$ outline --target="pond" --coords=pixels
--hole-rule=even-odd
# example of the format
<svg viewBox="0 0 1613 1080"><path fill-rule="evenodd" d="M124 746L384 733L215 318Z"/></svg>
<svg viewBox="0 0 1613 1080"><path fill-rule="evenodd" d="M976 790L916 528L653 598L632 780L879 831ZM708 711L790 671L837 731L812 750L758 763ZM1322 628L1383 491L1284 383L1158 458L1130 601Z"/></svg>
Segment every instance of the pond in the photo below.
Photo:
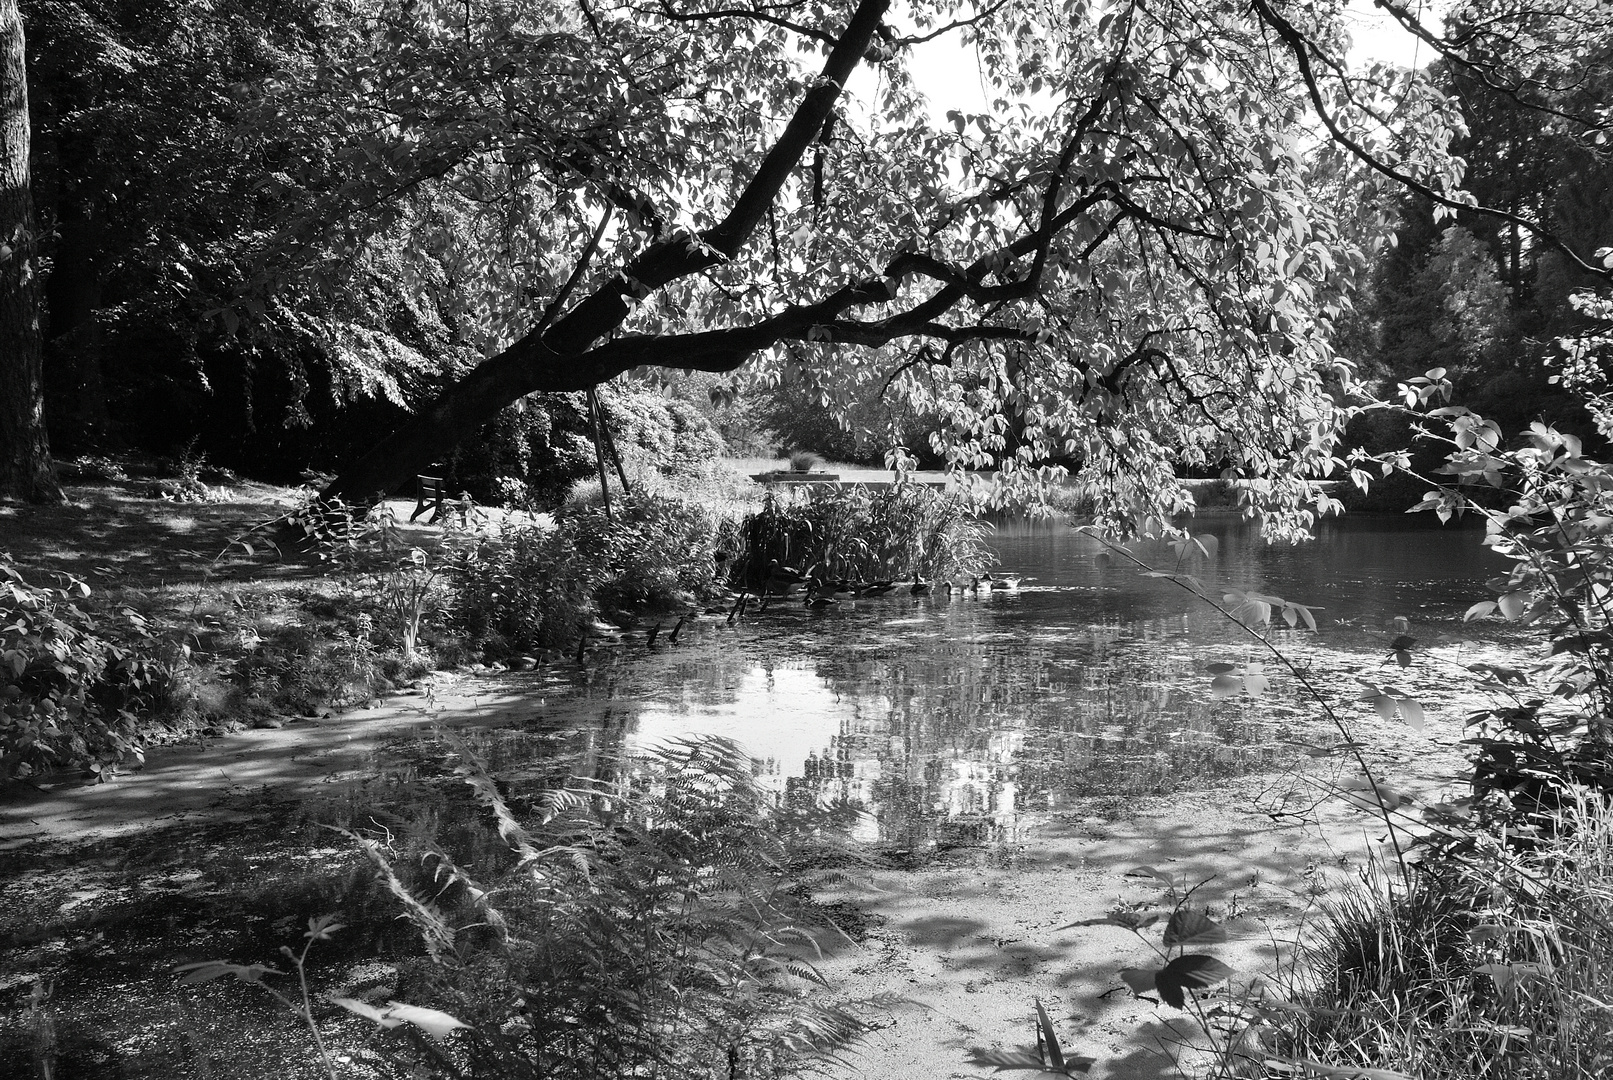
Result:
<svg viewBox="0 0 1613 1080"><path fill-rule="evenodd" d="M1270 771L1305 745L1332 739L1312 694L1238 626L1170 581L1146 575L1063 524L1020 522L999 527L992 542L1004 568L1025 576L1018 590L960 597L895 595L809 612L797 600L776 603L732 626L715 617L686 626L676 642L647 652L642 642L592 652L587 670L550 672L521 729L483 734L494 767L509 773L560 741L578 755L578 771L608 767L616 752L709 733L734 739L755 758L764 784L786 803L843 801L861 809L860 837L891 848L912 850L1017 837L1030 821L1076 797L1169 791L1207 780ZM1423 518L1358 516L1321 524L1316 542L1298 547L1264 546L1255 530L1234 518L1211 518L1198 529L1210 554L1181 561L1167 544L1137 544L1130 550L1156 569L1193 573L1213 595L1239 588L1312 606L1318 631L1278 627L1267 636L1334 701L1350 698L1361 680L1388 682L1436 700L1467 649L1505 644L1507 627L1462 623L1462 613L1506 563L1481 546L1477 528L1433 527ZM1219 660L1265 671L1273 688L1258 699L1216 697L1206 665ZM1389 641L1404 631L1418 638L1416 662L1405 671L1388 661Z"/></svg>

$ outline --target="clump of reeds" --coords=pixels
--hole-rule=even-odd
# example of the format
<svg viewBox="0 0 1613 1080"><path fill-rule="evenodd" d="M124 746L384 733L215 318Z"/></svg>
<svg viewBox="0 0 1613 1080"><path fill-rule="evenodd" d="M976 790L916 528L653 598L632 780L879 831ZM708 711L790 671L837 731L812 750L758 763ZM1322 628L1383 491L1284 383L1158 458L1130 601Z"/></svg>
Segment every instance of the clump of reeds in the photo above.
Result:
<svg viewBox="0 0 1613 1080"><path fill-rule="evenodd" d="M825 465L825 460L821 455L809 450L795 450L788 454L789 471L794 472L805 473L820 469Z"/></svg>
<svg viewBox="0 0 1613 1080"><path fill-rule="evenodd" d="M982 572L996 561L985 543L987 526L971 515L964 501L946 492L918 486L878 490L860 486L816 489L793 495L767 495L760 511L744 520L742 552L735 566L742 585L759 591L772 561L809 571L824 579L878 580L920 578L940 580Z"/></svg>
<svg viewBox="0 0 1613 1080"><path fill-rule="evenodd" d="M1569 800L1536 844L1525 852L1475 836L1435 857L1408 885L1389 886L1376 874L1332 906L1298 956L1300 1019L1279 1039L1283 1056L1442 1080L1587 1080L1613 1075L1613 809L1600 799L1585 797Z"/></svg>

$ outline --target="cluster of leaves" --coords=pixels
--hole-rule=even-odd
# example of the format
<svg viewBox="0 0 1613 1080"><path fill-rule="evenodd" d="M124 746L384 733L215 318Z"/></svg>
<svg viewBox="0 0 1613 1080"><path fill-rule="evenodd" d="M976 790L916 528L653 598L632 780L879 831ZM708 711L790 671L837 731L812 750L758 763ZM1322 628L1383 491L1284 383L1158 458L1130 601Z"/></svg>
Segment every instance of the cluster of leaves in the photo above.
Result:
<svg viewBox="0 0 1613 1080"><path fill-rule="evenodd" d="M761 592L772 562L807 570L820 578L874 581L912 578L941 580L980 573L996 561L985 542L987 526L970 513L967 502L953 493L911 483L887 489L811 487L795 495L767 493L761 510L745 519L742 547L734 565L739 584L754 592Z"/></svg>
<svg viewBox="0 0 1613 1080"><path fill-rule="evenodd" d="M778 1076L800 1061L838 1049L867 1029L854 1007L826 1007L800 995L802 986L824 981L813 966L814 936L834 929L800 898L825 877L804 867L856 862L842 831L849 822L843 809L782 810L755 781L752 761L729 742L705 740L672 745L625 766L619 780L574 778L559 789L495 778L473 748L456 742L457 773L480 808L461 845L435 836L360 840L382 879L420 932L430 958L422 967L432 1002L471 1026L444 1043L404 1031L408 1043L392 1051L441 1075L463 1077Z"/></svg>
<svg viewBox="0 0 1613 1080"><path fill-rule="evenodd" d="M597 498L578 499L564 507L554 528L513 524L497 534L470 534L457 542L452 553L453 622L468 639L495 652L560 647L575 639L589 615L601 612L686 609L715 588L716 558L721 522L699 505L677 498L640 492L614 501L609 515Z"/></svg>
<svg viewBox="0 0 1613 1080"><path fill-rule="evenodd" d="M165 697L170 687L170 667L144 650L108 639L102 620L81 609L77 602L91 595L88 584L71 578L58 586L36 586L26 581L7 556L0 552L0 783L52 770L80 766L101 777L109 776L121 762L143 762L143 745L136 713ZM151 638L144 619L130 608L121 613L135 641Z"/></svg>
<svg viewBox="0 0 1613 1080"><path fill-rule="evenodd" d="M1613 683L1608 672L1613 650L1613 469L1586 456L1581 439L1536 421L1515 447L1506 447L1499 426L1461 406L1445 406L1428 413L1446 429L1438 435L1451 449L1443 470L1453 482L1430 491L1419 506L1446 519L1469 509L1482 513L1487 521L1485 544L1512 562L1511 570L1488 583L1496 598L1475 603L1465 614L1468 619L1497 617L1520 624L1543 623L1552 647L1549 661L1514 667L1484 665L1474 670L1501 702L1468 718L1477 752L1474 786L1492 811L1552 815L1566 793L1584 786L1613 792ZM1613 414L1596 413L1601 424L1613 419ZM1513 827L1529 827L1522 818Z"/></svg>

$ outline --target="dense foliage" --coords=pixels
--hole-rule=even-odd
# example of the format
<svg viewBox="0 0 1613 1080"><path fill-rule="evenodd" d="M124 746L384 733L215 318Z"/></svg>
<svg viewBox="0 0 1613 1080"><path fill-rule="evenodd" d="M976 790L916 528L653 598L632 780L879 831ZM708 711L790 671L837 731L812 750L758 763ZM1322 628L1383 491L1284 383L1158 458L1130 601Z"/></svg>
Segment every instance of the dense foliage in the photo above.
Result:
<svg viewBox="0 0 1613 1080"><path fill-rule="evenodd" d="M529 525L511 526L494 535L469 535L453 556L453 621L467 639L496 655L566 646L586 631L587 623L602 612L633 622L645 611L684 612L718 588L715 559L723 522L696 504L676 498L641 493L613 501L610 515L599 500L577 500L562 511L554 528Z"/></svg>
<svg viewBox="0 0 1613 1080"><path fill-rule="evenodd" d="M166 664L146 651L108 641L97 622L74 603L91 592L83 581L69 580L55 587L28 584L4 553L0 553L0 784L74 764L95 773L112 772L119 763L142 761L147 730L139 715L156 707L170 690L170 671ZM121 613L139 638L145 621L133 610Z"/></svg>

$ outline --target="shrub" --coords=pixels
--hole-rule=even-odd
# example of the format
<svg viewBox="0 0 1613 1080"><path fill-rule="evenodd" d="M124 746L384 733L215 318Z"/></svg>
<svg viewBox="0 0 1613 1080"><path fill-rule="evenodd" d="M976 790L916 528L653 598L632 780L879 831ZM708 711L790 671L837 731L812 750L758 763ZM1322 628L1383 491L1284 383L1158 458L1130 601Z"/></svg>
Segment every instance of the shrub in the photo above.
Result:
<svg viewBox="0 0 1613 1080"><path fill-rule="evenodd" d="M458 547L453 575L455 625L472 641L498 652L560 647L575 639L582 621L598 611L674 610L690 606L713 589L720 522L700 506L672 497L640 492L614 500L610 518L596 495L579 497L565 507L555 529L518 525L497 536L472 536Z"/></svg>
<svg viewBox="0 0 1613 1080"><path fill-rule="evenodd" d="M136 713L157 703L169 692L170 670L162 661L104 638L102 626L74 603L91 595L86 583L70 577L59 587L31 586L4 555L0 553L0 782L55 769L82 765L95 774L106 775L123 760L144 758ZM122 613L136 637L145 632L145 621L130 608Z"/></svg>
<svg viewBox="0 0 1613 1080"><path fill-rule="evenodd" d="M508 527L501 535L467 537L453 554L452 617L456 628L470 641L498 654L560 646L575 637L579 624L591 607L591 584L587 569L553 530L531 525Z"/></svg>
<svg viewBox="0 0 1613 1080"><path fill-rule="evenodd" d="M1588 1080L1609 1075L1613 1057L1613 971L1606 959L1613 954L1613 812L1600 800L1575 799L1558 812L1553 839L1522 856L1514 856L1495 840L1468 836L1465 856L1437 860L1432 874L1391 889L1373 880L1333 909L1299 955L1298 969L1307 974L1296 996L1295 1022L1282 1030L1276 1048L1291 1057L1457 1080L1504 1077L1519 1080Z"/></svg>

